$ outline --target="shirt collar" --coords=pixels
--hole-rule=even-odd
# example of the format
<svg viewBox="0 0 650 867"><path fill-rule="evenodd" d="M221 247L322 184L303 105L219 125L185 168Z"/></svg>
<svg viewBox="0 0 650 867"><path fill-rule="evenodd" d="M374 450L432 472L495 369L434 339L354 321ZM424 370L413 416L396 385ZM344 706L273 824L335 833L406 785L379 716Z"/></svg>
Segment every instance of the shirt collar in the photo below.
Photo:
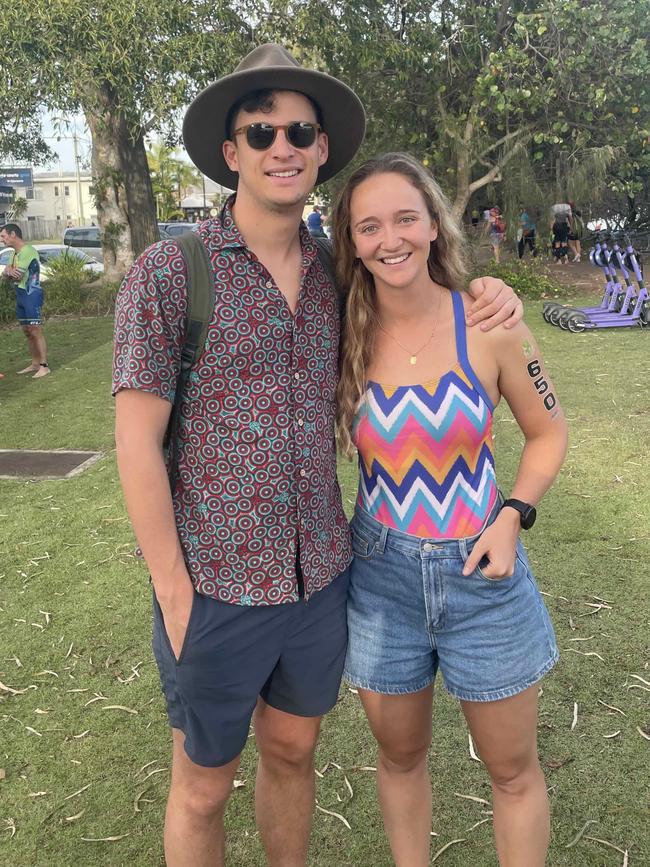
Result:
<svg viewBox="0 0 650 867"><path fill-rule="evenodd" d="M215 252L227 249L247 249L246 243L235 222L232 211L235 200L236 194L232 194L227 200L218 216L207 221L203 225L204 239L209 249ZM303 221L300 222L299 231L304 266L307 267L314 262L318 254L317 246Z"/></svg>

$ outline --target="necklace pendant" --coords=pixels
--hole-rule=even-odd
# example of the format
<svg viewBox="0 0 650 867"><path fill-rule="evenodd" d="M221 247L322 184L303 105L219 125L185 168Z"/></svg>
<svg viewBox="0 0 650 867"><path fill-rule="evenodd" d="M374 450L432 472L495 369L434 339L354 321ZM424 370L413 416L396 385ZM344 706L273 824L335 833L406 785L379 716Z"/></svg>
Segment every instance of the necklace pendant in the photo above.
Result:
<svg viewBox="0 0 650 867"><path fill-rule="evenodd" d="M411 365L415 365L417 361L417 356L415 355L411 355L410 359L410 363Z"/></svg>

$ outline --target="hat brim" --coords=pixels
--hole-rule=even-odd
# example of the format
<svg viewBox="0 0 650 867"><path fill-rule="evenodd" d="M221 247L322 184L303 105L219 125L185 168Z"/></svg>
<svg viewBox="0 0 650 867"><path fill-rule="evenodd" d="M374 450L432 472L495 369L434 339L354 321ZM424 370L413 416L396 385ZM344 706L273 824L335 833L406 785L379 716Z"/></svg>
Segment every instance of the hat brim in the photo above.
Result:
<svg viewBox="0 0 650 867"><path fill-rule="evenodd" d="M327 162L319 169L316 184L329 180L352 161L364 138L366 121L363 106L356 94L346 85L327 74L298 67L271 66L262 68L236 72L222 78L199 93L190 105L184 118L182 135L185 148L192 161L201 172L214 181L231 189L236 189L239 175L228 168L222 153L222 144L226 137L226 120L233 105L249 93L262 89L297 91L311 98L321 109L323 131L328 134L329 152Z"/></svg>

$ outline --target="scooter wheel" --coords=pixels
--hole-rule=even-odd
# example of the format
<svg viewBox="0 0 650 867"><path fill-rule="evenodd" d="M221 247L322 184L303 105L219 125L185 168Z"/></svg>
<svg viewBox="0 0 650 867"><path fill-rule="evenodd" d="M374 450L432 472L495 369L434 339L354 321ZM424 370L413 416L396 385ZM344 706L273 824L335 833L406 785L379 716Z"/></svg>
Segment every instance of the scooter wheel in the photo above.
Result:
<svg viewBox="0 0 650 867"><path fill-rule="evenodd" d="M623 306L625 299L625 294L627 294L623 292L619 292L617 296L615 308L615 312L620 312Z"/></svg>
<svg viewBox="0 0 650 867"><path fill-rule="evenodd" d="M549 323L556 326L559 325L559 319L562 313L563 312L561 308L555 308L549 312Z"/></svg>
<svg viewBox="0 0 650 867"><path fill-rule="evenodd" d="M564 330L568 330L568 324L570 320L572 315L572 311L564 311L559 315L557 324L558 324L560 328Z"/></svg>
<svg viewBox="0 0 650 867"><path fill-rule="evenodd" d="M570 332L575 333L580 333L584 331L586 327L586 320L579 317L573 316L568 319L568 328Z"/></svg>
<svg viewBox="0 0 650 867"><path fill-rule="evenodd" d="M640 321L643 327L650 327L650 300L646 300L643 304L641 310L640 317Z"/></svg>

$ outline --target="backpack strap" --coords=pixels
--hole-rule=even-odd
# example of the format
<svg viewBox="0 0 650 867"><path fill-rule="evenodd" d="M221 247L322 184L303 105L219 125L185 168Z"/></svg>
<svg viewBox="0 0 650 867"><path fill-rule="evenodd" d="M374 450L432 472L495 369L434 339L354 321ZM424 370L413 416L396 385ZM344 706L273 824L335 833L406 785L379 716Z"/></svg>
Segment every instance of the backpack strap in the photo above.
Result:
<svg viewBox="0 0 650 867"><path fill-rule="evenodd" d="M206 247L197 233L192 231L181 234L175 240L186 265L187 281L187 313L185 337L181 352L181 365L176 385L174 401L163 443L169 459L168 467L171 489L174 490L177 475L177 444L181 405L183 396L191 370L202 353L215 303L215 291L213 271Z"/></svg>
<svg viewBox="0 0 650 867"><path fill-rule="evenodd" d="M332 242L327 237L311 236L316 245L319 259L327 275L335 288L338 300L339 312L341 319L344 317L347 297L347 293L338 282L336 278L336 270L334 258Z"/></svg>

